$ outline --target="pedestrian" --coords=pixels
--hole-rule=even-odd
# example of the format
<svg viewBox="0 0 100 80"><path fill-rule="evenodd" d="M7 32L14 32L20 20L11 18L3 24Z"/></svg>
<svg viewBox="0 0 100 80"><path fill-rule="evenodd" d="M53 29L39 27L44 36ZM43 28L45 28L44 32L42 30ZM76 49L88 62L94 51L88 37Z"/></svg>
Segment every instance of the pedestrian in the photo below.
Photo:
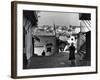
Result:
<svg viewBox="0 0 100 80"><path fill-rule="evenodd" d="M45 51L43 49L42 56L45 56Z"/></svg>
<svg viewBox="0 0 100 80"><path fill-rule="evenodd" d="M75 66L75 48L74 43L71 43L71 46L69 48L69 53L70 51L69 55L69 59L71 62L71 66Z"/></svg>

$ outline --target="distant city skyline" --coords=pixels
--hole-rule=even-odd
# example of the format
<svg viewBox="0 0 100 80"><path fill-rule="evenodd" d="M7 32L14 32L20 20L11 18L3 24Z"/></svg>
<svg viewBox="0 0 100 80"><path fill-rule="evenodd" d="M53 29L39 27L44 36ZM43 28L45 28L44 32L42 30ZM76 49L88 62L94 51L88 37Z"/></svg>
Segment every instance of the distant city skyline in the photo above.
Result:
<svg viewBox="0 0 100 80"><path fill-rule="evenodd" d="M53 25L51 26L55 25L53 24L61 26L65 26L69 27L70 25L75 26L80 26L79 15L78 13L69 13L65 12L67 13L63 12L65 13L61 12L56 12L44 11L40 11L38 14L39 18L38 19L38 26L49 25Z"/></svg>

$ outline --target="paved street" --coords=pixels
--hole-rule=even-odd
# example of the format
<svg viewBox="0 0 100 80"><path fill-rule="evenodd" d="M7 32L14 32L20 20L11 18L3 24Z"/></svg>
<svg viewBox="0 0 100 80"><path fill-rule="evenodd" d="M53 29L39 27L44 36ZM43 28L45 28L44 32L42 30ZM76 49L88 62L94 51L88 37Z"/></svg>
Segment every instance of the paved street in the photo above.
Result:
<svg viewBox="0 0 100 80"><path fill-rule="evenodd" d="M75 55L76 59L75 61L75 65L71 64L70 60L68 60L69 58L69 53L63 52L62 53L56 54L52 56L35 56L31 57L29 61L27 69L28 67L28 69L39 68L50 68L63 67L73 67L77 66L75 67L80 66L86 66L91 65L89 63L91 62L83 60L82 60L80 56L77 54Z"/></svg>

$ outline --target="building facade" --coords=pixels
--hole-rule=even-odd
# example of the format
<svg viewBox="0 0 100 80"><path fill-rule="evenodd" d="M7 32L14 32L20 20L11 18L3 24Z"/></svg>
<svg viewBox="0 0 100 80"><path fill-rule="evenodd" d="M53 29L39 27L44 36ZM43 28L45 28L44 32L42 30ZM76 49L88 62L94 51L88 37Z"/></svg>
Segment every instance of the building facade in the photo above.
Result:
<svg viewBox="0 0 100 80"><path fill-rule="evenodd" d="M30 11L24 10L23 13L23 54L26 54L27 59L28 59L32 56L34 55L34 40L32 40L33 35L32 37L32 31L33 33L32 29L37 27L37 24L38 20L36 11Z"/></svg>

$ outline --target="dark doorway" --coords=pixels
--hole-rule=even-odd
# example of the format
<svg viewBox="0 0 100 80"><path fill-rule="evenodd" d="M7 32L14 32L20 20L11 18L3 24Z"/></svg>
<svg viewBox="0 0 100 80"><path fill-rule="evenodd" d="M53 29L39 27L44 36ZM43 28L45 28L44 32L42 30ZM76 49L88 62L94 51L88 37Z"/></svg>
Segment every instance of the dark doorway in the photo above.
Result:
<svg viewBox="0 0 100 80"><path fill-rule="evenodd" d="M49 48L47 48L47 52L51 52L51 47Z"/></svg>

